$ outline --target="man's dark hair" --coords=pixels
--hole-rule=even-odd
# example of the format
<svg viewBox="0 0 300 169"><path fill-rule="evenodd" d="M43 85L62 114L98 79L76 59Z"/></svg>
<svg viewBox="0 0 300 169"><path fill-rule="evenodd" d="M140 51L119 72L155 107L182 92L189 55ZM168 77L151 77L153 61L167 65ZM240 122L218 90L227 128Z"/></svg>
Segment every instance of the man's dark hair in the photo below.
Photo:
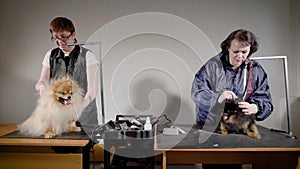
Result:
<svg viewBox="0 0 300 169"><path fill-rule="evenodd" d="M242 44L246 46L250 45L250 51L248 57L250 56L257 51L258 47L257 39L255 35L251 32L247 30L243 29L239 29L231 33L221 44L221 48L223 53L228 53L228 48L230 47L231 43L234 39L236 39L242 43Z"/></svg>

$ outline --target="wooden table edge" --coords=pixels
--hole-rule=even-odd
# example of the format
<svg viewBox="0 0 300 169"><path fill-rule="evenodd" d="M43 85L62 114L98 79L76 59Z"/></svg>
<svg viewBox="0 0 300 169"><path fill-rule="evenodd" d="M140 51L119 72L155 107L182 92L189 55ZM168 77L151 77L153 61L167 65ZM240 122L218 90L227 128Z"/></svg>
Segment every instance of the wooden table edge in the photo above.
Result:
<svg viewBox="0 0 300 169"><path fill-rule="evenodd" d="M9 146L78 146L83 147L89 144L90 140L88 139L79 140L67 139L59 139L35 138L0 138L0 145ZM18 127L17 124L0 124L0 128L1 128L0 132L0 136L2 136L10 133L16 131Z"/></svg>

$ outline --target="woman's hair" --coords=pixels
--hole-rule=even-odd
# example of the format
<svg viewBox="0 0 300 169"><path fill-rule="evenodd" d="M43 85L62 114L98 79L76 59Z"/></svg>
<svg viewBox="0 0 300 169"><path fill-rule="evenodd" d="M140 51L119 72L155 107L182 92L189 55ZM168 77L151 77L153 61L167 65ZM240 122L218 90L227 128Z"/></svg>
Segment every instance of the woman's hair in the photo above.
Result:
<svg viewBox="0 0 300 169"><path fill-rule="evenodd" d="M53 19L50 24L50 32L52 35L52 32L67 31L72 33L75 32L75 27L71 20L67 18L63 17L57 17Z"/></svg>
<svg viewBox="0 0 300 169"><path fill-rule="evenodd" d="M234 39L236 39L242 43L242 45L248 46L249 44L250 46L250 51L248 57L252 54L257 51L258 47L257 39L253 33L247 30L243 29L239 29L231 33L221 44L221 48L223 53L228 53L228 48L230 47L231 43Z"/></svg>

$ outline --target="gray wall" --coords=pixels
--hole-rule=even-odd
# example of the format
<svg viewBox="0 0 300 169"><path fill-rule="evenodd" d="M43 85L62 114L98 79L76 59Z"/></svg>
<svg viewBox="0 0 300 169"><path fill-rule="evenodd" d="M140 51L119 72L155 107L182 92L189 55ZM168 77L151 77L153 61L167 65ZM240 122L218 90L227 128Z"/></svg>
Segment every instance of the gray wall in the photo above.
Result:
<svg viewBox="0 0 300 169"><path fill-rule="evenodd" d="M151 1L129 0L112 1L96 0L54 0L50 1L28 0L23 1L13 0L1 0L0 14L1 22L0 32L1 64L1 83L0 123L18 123L25 119L33 110L36 104L36 93L33 87L39 76L42 60L46 51L54 45L50 40L48 23L56 16L67 16L73 20L77 29L77 36L79 41L98 40L102 41L102 48L105 96L105 107L107 119L119 113L130 114L147 114L151 113L158 115L165 113L178 122L194 122L194 103L190 100L190 88L194 74L208 58L220 51L220 42L232 31L239 28L245 28L254 32L259 37L260 49L254 56L288 55L291 104L293 117L293 121L300 121L298 103L300 93L299 56L300 34L299 17L300 3L296 0L255 0L251 1L241 0L189 0L185 1L177 0ZM296 133L300 136L299 126L293 122Z"/></svg>

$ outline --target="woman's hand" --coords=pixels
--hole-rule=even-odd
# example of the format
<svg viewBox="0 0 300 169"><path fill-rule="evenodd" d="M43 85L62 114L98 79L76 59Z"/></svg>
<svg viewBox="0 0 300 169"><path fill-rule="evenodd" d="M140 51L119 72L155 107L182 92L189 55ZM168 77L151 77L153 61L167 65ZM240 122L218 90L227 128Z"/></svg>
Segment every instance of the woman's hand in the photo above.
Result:
<svg viewBox="0 0 300 169"><path fill-rule="evenodd" d="M38 81L35 86L36 92L37 90L40 94L41 95L45 93L48 83L49 85L50 77L50 67L48 67L43 65L41 73Z"/></svg>
<svg viewBox="0 0 300 169"><path fill-rule="evenodd" d="M38 94L43 95L45 93L46 89L46 85L42 83L38 84L35 86L35 89L40 93Z"/></svg>

